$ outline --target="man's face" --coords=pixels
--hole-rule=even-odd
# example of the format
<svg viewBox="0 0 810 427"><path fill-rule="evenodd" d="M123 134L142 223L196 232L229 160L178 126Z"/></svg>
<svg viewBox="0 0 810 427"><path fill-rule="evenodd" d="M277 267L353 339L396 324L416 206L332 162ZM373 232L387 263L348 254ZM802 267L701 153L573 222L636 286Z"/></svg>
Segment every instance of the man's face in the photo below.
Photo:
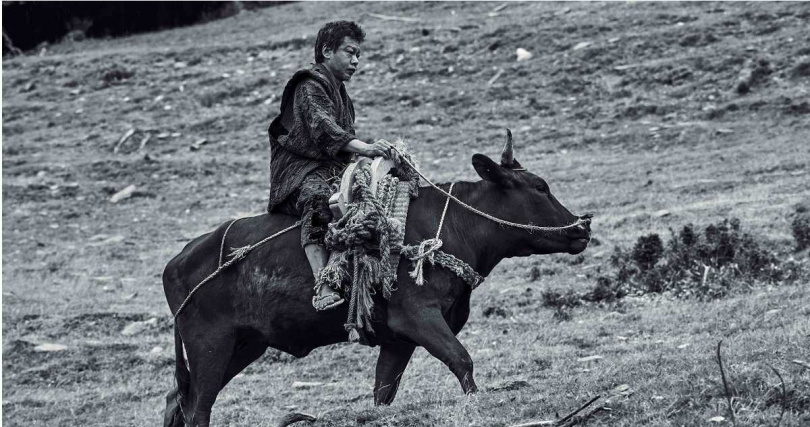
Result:
<svg viewBox="0 0 810 427"><path fill-rule="evenodd" d="M360 43L349 37L344 37L343 41L340 45L337 50L333 51L325 46L323 54L325 59L323 63L326 68L341 82L349 81L357 69L359 62L359 58L361 51Z"/></svg>

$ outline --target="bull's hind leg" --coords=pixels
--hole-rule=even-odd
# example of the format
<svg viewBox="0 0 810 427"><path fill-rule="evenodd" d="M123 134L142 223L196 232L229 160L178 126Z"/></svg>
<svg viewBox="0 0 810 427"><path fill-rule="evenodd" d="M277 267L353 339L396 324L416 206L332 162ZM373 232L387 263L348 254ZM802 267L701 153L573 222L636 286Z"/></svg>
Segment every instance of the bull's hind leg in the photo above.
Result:
<svg viewBox="0 0 810 427"><path fill-rule="evenodd" d="M429 353L447 365L459 381L465 394L476 393L478 388L473 379L473 362L468 352L456 337L442 315L438 308L423 308L389 312L389 324L395 332L406 336L425 348Z"/></svg>
<svg viewBox="0 0 810 427"><path fill-rule="evenodd" d="M238 340L236 344L228 366L223 379L222 388L232 379L254 361L263 355L268 346L258 341L244 341Z"/></svg>
<svg viewBox="0 0 810 427"><path fill-rule="evenodd" d="M192 427L209 427L211 409L222 386L228 369L236 340L233 331L222 327L196 325L195 335L189 338L186 333L184 336L192 378L191 391L191 407L187 413Z"/></svg>
<svg viewBox="0 0 810 427"><path fill-rule="evenodd" d="M384 344L381 348L376 367L376 377L374 387L374 397L376 405L388 405L394 400L403 374L412 355L416 347L408 344L397 345L391 344Z"/></svg>

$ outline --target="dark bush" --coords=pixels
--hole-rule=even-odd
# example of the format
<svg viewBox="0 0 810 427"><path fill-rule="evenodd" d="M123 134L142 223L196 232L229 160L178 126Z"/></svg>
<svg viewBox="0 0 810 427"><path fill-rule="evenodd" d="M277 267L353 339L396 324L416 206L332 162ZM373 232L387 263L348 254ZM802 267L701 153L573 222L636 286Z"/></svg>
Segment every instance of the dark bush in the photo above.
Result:
<svg viewBox="0 0 810 427"><path fill-rule="evenodd" d="M694 297L702 299L720 298L735 286L749 286L755 282L770 283L795 278L798 266L794 264L785 264L750 235L741 230L740 221L736 219L727 220L707 226L700 234L691 223L685 226L677 233L671 230L673 236L665 246L659 236L655 234L640 237L630 252L617 247L611 258L611 263L615 271L612 277L600 276L595 287L588 295L591 299L601 301L621 298L626 293L642 294L667 292L680 297Z"/></svg>
<svg viewBox="0 0 810 427"><path fill-rule="evenodd" d="M799 251L810 248L810 211L808 211L807 207L803 205L799 205L796 209L795 215L791 224L791 228L793 236L796 242L796 250Z"/></svg>
<svg viewBox="0 0 810 427"><path fill-rule="evenodd" d="M642 271L650 270L659 260L663 252L663 244L660 238L657 234L652 234L640 237L637 241L632 250L631 257Z"/></svg>

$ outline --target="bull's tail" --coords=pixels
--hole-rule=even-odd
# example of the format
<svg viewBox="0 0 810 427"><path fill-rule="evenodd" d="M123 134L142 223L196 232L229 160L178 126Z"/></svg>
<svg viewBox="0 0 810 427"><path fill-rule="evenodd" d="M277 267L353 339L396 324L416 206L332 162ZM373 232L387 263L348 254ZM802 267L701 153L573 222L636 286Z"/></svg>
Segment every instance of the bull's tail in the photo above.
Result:
<svg viewBox="0 0 810 427"><path fill-rule="evenodd" d="M174 330L175 332L175 351L176 363L175 376L176 386L166 395L166 408L164 412L164 427L183 427L185 423L183 410L183 406L188 400L189 393L191 382L191 378L184 352L184 347L177 323L175 322Z"/></svg>

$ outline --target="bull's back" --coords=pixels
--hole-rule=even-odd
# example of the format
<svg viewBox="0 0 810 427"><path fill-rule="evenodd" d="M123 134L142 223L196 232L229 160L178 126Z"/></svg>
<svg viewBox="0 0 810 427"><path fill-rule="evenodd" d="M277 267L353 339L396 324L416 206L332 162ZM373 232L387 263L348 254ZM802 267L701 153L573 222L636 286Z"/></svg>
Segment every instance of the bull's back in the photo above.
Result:
<svg viewBox="0 0 810 427"><path fill-rule="evenodd" d="M164 291L173 314L192 289L204 279L217 270L222 255L222 263L227 262L233 249L253 245L269 236L294 224L297 218L286 215L273 215L265 214L259 216L244 218L231 225L231 221L222 224L215 230L195 238L184 247L181 252L168 262L163 273ZM301 248L294 243L300 241L300 228L295 228L253 249L248 257L232 266L224 269L195 293L194 297L214 292L205 288L213 289L219 286L216 282L238 279L240 275L233 273L243 272L246 264L252 264L253 259L264 256L265 261L273 262L275 258L266 255L272 253L278 254Z"/></svg>

